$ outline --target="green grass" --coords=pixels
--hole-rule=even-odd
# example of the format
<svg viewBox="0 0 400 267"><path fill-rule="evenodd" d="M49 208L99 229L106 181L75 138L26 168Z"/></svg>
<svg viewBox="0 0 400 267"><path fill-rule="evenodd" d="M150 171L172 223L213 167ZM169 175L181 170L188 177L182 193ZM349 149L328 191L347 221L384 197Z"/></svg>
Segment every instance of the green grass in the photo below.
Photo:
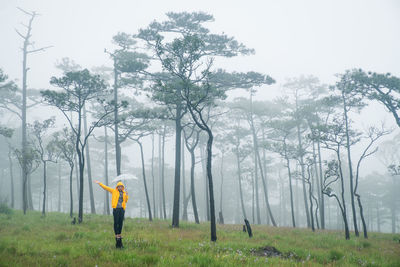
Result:
<svg viewBox="0 0 400 267"><path fill-rule="evenodd" d="M125 249L121 250L115 249L112 216L92 215L84 215L84 223L71 226L69 217L65 214L57 213L49 213L44 219L39 212L30 212L24 216L19 210L8 213L0 213L0 266L197 266L400 266L400 252L399 235L371 233L368 240L353 237L346 241L342 232L332 231L318 231L314 233L307 229L277 228L266 226L252 226L254 237L250 239L242 230L242 225L218 225L218 239L216 243L210 242L209 224L205 223L199 225L181 222L180 229L171 228L169 221L156 220L151 222L145 219L136 219L126 218L123 231ZM267 246L274 247L281 252L281 256L265 257L260 249Z"/></svg>

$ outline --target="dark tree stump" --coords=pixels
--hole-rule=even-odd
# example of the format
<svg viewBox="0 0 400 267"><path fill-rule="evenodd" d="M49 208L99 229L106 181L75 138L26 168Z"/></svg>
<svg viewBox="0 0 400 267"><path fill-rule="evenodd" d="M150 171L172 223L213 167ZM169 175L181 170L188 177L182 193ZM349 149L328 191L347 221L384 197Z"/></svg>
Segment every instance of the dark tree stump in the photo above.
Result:
<svg viewBox="0 0 400 267"><path fill-rule="evenodd" d="M250 238L253 236L251 227L249 221L246 219L244 219L248 234Z"/></svg>

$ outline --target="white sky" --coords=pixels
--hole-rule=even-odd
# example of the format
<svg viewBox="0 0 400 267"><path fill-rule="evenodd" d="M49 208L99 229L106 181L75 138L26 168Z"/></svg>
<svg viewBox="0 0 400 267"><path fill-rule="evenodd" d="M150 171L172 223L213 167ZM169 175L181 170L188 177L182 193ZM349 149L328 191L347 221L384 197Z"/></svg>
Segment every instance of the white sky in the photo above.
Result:
<svg viewBox="0 0 400 267"><path fill-rule="evenodd" d="M37 47L53 45L47 52L32 55L29 59L30 72L29 83L32 87L43 87L48 86L49 77L54 75L54 62L63 57L70 57L83 66L89 68L96 65L110 64L103 48L111 47L111 39L119 30L134 34L140 27L145 27L154 19L160 20L165 18L164 14L169 11L205 11L214 15L216 21L209 26L217 32L224 32L235 37L248 46L256 50L256 55L224 62L227 69L242 71L254 70L269 74L279 82L285 78L305 74L313 74L328 82L334 81L334 73L339 73L349 68L358 67L379 72L389 72L400 75L400 1L392 0L354 0L260 1L250 0L246 1L224 0L183 1L173 0L164 1L100 0L1 0L0 5L0 30L1 36L0 65L11 78L20 78L21 74L21 39L16 35L15 28L24 31L21 22L27 23L27 18L16 7L21 7L29 11L34 10L41 14L33 23L33 38Z"/></svg>
<svg viewBox="0 0 400 267"><path fill-rule="evenodd" d="M217 33L224 32L256 50L256 55L222 61L220 65L229 70L244 71L254 70L270 75L282 84L285 78L306 74L312 74L320 78L323 82L332 83L335 79L334 74L355 67L378 72L390 72L400 77L400 1L394 0L308 0L304 1L286 0L249 0L245 1L233 0L210 0L196 1L170 0L166 1L114 0L0 0L0 68L13 79L21 79L22 54L20 49L22 42L15 29L24 32L24 27L19 23L27 23L28 17L18 10L17 6L29 11L36 11L42 15L36 18L33 24L33 39L36 48L52 45L52 49L29 56L28 63L29 67L28 86L35 88L47 88L50 77L59 73L54 66L55 61L67 56L86 68L111 63L103 48L111 48L111 37L120 31L135 33L139 28L146 27L152 20L163 20L167 11L205 11L214 15L216 21L209 26ZM368 118L378 120L384 117L390 121L390 116L382 113L380 107L372 107L373 111ZM260 98L270 98L273 94L265 91L257 96Z"/></svg>

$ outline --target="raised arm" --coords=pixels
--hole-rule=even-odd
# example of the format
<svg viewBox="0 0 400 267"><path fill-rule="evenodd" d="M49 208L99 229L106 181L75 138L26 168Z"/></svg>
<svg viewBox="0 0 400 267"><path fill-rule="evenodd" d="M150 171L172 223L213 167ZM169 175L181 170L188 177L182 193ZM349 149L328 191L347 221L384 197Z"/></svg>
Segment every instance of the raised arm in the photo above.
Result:
<svg viewBox="0 0 400 267"><path fill-rule="evenodd" d="M113 192L113 188L107 186L103 184L97 180L94 181L94 182L99 185L104 189L111 193Z"/></svg>

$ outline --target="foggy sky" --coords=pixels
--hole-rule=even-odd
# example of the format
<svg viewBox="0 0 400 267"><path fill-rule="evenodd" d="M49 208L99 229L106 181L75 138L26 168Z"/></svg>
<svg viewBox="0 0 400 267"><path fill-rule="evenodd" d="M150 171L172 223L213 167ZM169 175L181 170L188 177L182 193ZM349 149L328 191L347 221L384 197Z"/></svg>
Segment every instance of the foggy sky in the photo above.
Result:
<svg viewBox="0 0 400 267"><path fill-rule="evenodd" d="M347 69L356 67L379 72L389 72L400 77L400 1L392 0L375 1L367 0L352 1L348 0L278 1L233 1L219 0L187 1L170 0L166 1L98 0L0 0L0 31L1 35L0 66L11 79L18 79L19 86L22 73L22 41L15 31L26 32L21 23L27 23L28 17L15 7L20 7L28 11L35 11L41 14L33 23L32 39L35 43L35 48L52 45L54 47L46 51L30 55L28 59L28 88L50 88L49 82L50 76L59 76L60 72L54 67L54 63L64 57L69 57L85 68L103 65L111 66L111 62L104 49L112 49L111 38L118 32L136 33L139 28L145 27L153 20L164 20L166 11L204 11L214 15L215 21L208 26L216 33L225 32L256 51L256 55L220 61L219 65L229 70L242 71L258 71L272 76L278 83L283 83L285 78L311 74L320 78L322 82L330 83L335 82L335 73L342 73ZM379 106L373 106L368 118L375 120L384 118L392 124L392 118ZM272 99L273 91L265 90L258 95L258 99ZM280 90L277 84L275 91Z"/></svg>

